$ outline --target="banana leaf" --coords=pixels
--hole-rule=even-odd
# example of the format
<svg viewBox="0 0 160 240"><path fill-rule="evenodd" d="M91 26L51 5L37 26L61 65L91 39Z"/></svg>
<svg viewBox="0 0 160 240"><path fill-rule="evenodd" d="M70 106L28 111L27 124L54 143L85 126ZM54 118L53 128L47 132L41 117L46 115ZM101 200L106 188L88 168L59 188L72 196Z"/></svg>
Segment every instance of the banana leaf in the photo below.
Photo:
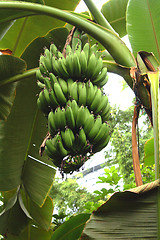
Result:
<svg viewBox="0 0 160 240"><path fill-rule="evenodd" d="M107 202L102 205L98 210L93 213L84 230L82 239L93 240L100 240L104 239L108 240L125 239L139 239L144 240L149 239L156 240L158 235L157 214L158 209L157 200L157 196L159 193L159 180L127 191L114 193Z"/></svg>

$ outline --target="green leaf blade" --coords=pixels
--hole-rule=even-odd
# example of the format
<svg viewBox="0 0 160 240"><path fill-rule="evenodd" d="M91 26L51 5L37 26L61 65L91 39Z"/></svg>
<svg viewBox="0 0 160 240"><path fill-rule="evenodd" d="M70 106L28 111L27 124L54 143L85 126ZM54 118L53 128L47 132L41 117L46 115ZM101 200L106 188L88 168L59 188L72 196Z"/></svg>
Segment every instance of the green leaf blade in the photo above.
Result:
<svg viewBox="0 0 160 240"><path fill-rule="evenodd" d="M127 13L127 30L129 38L133 51L133 52L135 56L138 51L142 51L153 52L157 59L160 60L160 33L159 29L160 13L160 2L155 0L130 0L128 4Z"/></svg>

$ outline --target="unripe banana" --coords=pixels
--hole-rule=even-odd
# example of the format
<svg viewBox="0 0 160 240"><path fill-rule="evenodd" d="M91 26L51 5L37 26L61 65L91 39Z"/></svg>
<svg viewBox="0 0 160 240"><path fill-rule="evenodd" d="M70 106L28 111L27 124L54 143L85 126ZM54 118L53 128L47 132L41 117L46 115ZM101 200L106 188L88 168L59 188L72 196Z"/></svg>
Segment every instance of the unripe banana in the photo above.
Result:
<svg viewBox="0 0 160 240"><path fill-rule="evenodd" d="M56 77L53 73L49 73L49 76L51 84L52 89L54 89L54 83L57 82L57 78Z"/></svg>
<svg viewBox="0 0 160 240"><path fill-rule="evenodd" d="M57 100L57 96L56 98L55 93L52 89L49 93L50 101L50 106L52 110L54 110L58 107L56 106L60 106L60 104Z"/></svg>
<svg viewBox="0 0 160 240"><path fill-rule="evenodd" d="M59 76L65 79L68 79L70 76L67 70L65 65L66 61L65 58L59 58L58 61L59 74L61 74Z"/></svg>
<svg viewBox="0 0 160 240"><path fill-rule="evenodd" d="M65 129L67 130L61 132L62 140L65 148L70 151L72 148L73 144L75 140L75 139L74 135L71 129L69 128Z"/></svg>
<svg viewBox="0 0 160 240"><path fill-rule="evenodd" d="M69 72L70 77L73 77L74 73L73 64L72 57L73 59L73 53L71 53L67 55L66 58L66 67L68 74Z"/></svg>
<svg viewBox="0 0 160 240"><path fill-rule="evenodd" d="M93 71L96 67L97 65L97 59L94 53L89 57L88 64L86 74L86 78L89 79L91 79L92 73L93 75Z"/></svg>
<svg viewBox="0 0 160 240"><path fill-rule="evenodd" d="M37 69L36 74L36 79L40 81L42 83L44 83L44 77L43 77L41 72L40 69Z"/></svg>
<svg viewBox="0 0 160 240"><path fill-rule="evenodd" d="M87 140L85 132L83 128L81 128L78 135L78 143L79 149L80 151L84 149L85 149L85 148L87 145Z"/></svg>
<svg viewBox="0 0 160 240"><path fill-rule="evenodd" d="M48 116L48 129L52 137L54 137L55 136L57 132L57 128L55 122L55 114L52 112L54 111L50 111L50 112Z"/></svg>
<svg viewBox="0 0 160 240"><path fill-rule="evenodd" d="M105 95L102 95L101 100L99 103L98 105L97 103L97 106L94 111L95 114L99 114L98 113L101 115L106 106L109 104L108 99L109 98Z"/></svg>
<svg viewBox="0 0 160 240"><path fill-rule="evenodd" d="M102 120L100 115L98 116L97 117L95 121L94 125L90 132L89 132L87 136L90 142L92 143L94 138L95 138L98 133L100 128L102 124Z"/></svg>
<svg viewBox="0 0 160 240"><path fill-rule="evenodd" d="M101 73L96 77L98 78L92 79L93 84L98 85L106 78L107 74L107 68L105 67L103 67Z"/></svg>
<svg viewBox="0 0 160 240"><path fill-rule="evenodd" d="M78 110L79 108L76 101L74 100L72 100L71 103L71 107L74 117L75 120L77 117Z"/></svg>
<svg viewBox="0 0 160 240"><path fill-rule="evenodd" d="M67 97L68 93L68 88L67 81L61 78L58 78L58 81L60 85L65 96Z"/></svg>
<svg viewBox="0 0 160 240"><path fill-rule="evenodd" d="M91 79L95 79L99 74L102 70L103 66L103 63L102 58L99 58L96 63L96 65L92 72Z"/></svg>
<svg viewBox="0 0 160 240"><path fill-rule="evenodd" d="M96 92L97 90L97 86L94 87L91 81L88 81L86 84L86 88L87 96L86 105L89 107L92 103L95 97Z"/></svg>
<svg viewBox="0 0 160 240"><path fill-rule="evenodd" d="M62 106L65 106L65 104L67 101L65 96L59 83L57 82L55 82L54 85L54 91L58 101Z"/></svg>
<svg viewBox="0 0 160 240"><path fill-rule="evenodd" d="M45 88L49 91L51 90L51 85L50 78L46 77L44 79Z"/></svg>
<svg viewBox="0 0 160 240"><path fill-rule="evenodd" d="M56 57L54 55L51 59L52 64L53 72L55 76L61 76L60 69L59 71L58 59L54 58Z"/></svg>
<svg viewBox="0 0 160 240"><path fill-rule="evenodd" d="M87 70L87 65L88 67L87 62L86 55L85 54L83 50L82 50L79 56L79 60L81 67L81 76L82 78L85 77L85 74Z"/></svg>
<svg viewBox="0 0 160 240"><path fill-rule="evenodd" d="M71 86L70 91L70 95L71 99L75 99L73 100L78 101L78 87L77 82L73 82L73 84Z"/></svg>
<svg viewBox="0 0 160 240"><path fill-rule="evenodd" d="M63 145L61 137L59 135L59 138L57 142L57 149L62 157L66 157L69 153L70 152L66 150Z"/></svg>
<svg viewBox="0 0 160 240"><path fill-rule="evenodd" d="M101 89L98 88L95 94L95 96L93 100L93 101L89 107L89 109L93 111L94 112L97 108L100 103L102 98L102 94Z"/></svg>
<svg viewBox="0 0 160 240"><path fill-rule="evenodd" d="M50 47L51 58L53 56L55 56L57 59L58 55L58 50L55 44L51 44Z"/></svg>
<svg viewBox="0 0 160 240"><path fill-rule="evenodd" d="M76 51L73 55L72 59L73 69L73 77L76 81L78 77L79 79L81 75L81 66L79 60L79 58Z"/></svg>
<svg viewBox="0 0 160 240"><path fill-rule="evenodd" d="M75 120L71 106L67 106L65 114L66 116L66 122L67 126L73 130L75 127Z"/></svg>
<svg viewBox="0 0 160 240"><path fill-rule="evenodd" d="M105 76L107 77L103 78L105 79L97 83L97 84L101 89L108 81L108 75Z"/></svg>
<svg viewBox="0 0 160 240"><path fill-rule="evenodd" d="M88 61L90 53L90 46L88 42L84 45L83 50L84 52L86 57L87 63L88 65Z"/></svg>
<svg viewBox="0 0 160 240"><path fill-rule="evenodd" d="M81 127L84 127L84 124L86 120L86 117L88 117L85 110L83 104L78 110L77 114L76 123L76 127L77 129Z"/></svg>
<svg viewBox="0 0 160 240"><path fill-rule="evenodd" d="M95 144L96 144L100 142L101 141L103 140L101 139L105 140L105 139L109 134L109 127L108 126L104 121L103 125L102 123L98 133L92 141L94 145Z"/></svg>
<svg viewBox="0 0 160 240"><path fill-rule="evenodd" d="M79 82L78 85L78 105L81 106L81 105L86 106L87 98L86 86L84 82L82 83L83 82Z"/></svg>
<svg viewBox="0 0 160 240"><path fill-rule="evenodd" d="M106 147L110 139L110 138L109 134L108 136L105 140L104 142L103 140L103 143L95 145L94 146L92 150L94 154L95 153L100 151L105 147Z"/></svg>
<svg viewBox="0 0 160 240"><path fill-rule="evenodd" d="M68 79L67 79L68 93L69 96L70 94L71 86L74 81L72 81L74 80L70 78Z"/></svg>

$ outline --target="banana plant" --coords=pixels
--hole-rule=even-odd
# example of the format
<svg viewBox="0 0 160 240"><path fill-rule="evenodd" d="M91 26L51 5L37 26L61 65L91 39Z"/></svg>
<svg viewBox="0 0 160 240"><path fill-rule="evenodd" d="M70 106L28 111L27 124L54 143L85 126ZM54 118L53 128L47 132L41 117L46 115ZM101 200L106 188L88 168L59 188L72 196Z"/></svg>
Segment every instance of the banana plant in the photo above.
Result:
<svg viewBox="0 0 160 240"><path fill-rule="evenodd" d="M160 5L159 1L148 0L147 4L145 0L111 0L105 3L100 12L92 0L84 0L89 10L89 15L75 13L74 11L79 2L78 0L70 1L32 0L34 1L0 1L0 46L2 54L0 58L0 95L1 99L0 106L0 147L0 189L3 199L3 210L0 215L0 234L14 240L19 239L69 239L80 239L84 226L90 215L85 214L75 217L55 231L52 222L53 203L49 196L50 189L54 183L55 167L46 155L39 157L39 148L43 139L47 133L46 127L47 121L37 107L37 95L39 91L36 82L36 72L39 65L39 58L45 47L49 48L50 44L54 42L58 49L62 51L69 33L66 23L75 26L85 32L89 39L94 39L107 51L103 63L109 71L122 76L128 85L134 92L139 104L146 111L154 129L154 140L156 175L156 179L159 179L159 153L160 149L159 132L159 84L160 38L158 28L160 12ZM121 38L127 34L132 48L132 53ZM135 176L141 176L140 169L135 167ZM137 158L134 158L134 166L138 166ZM138 177L137 185L142 184Z"/></svg>

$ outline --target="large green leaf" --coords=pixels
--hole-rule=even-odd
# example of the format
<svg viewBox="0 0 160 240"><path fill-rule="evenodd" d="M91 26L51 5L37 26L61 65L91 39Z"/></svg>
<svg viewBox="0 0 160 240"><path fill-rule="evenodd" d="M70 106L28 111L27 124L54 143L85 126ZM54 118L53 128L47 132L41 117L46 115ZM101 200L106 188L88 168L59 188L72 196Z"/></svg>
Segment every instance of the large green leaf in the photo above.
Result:
<svg viewBox="0 0 160 240"><path fill-rule="evenodd" d="M127 11L127 30L129 38L135 56L138 51L142 51L153 52L157 59L160 60L160 33L159 29L160 15L160 1L154 0L129 0Z"/></svg>
<svg viewBox="0 0 160 240"><path fill-rule="evenodd" d="M7 240L50 240L53 233L50 229L50 231L46 231L42 229L41 229L34 225L31 225L23 231L19 236L15 236L10 234L7 235Z"/></svg>
<svg viewBox="0 0 160 240"><path fill-rule="evenodd" d="M21 208L18 201L17 201L13 207L2 215L0 217L0 234L4 235L5 234L9 232L10 233L15 235L19 235L28 224L29 222L29 218L27 218L27 217Z"/></svg>
<svg viewBox="0 0 160 240"><path fill-rule="evenodd" d="M48 231L51 225L51 223L53 212L53 204L52 199L48 196L45 201L42 207L40 207L31 200L26 193L27 192L22 191L21 192L19 195L19 202L21 207L26 214L27 216L28 214L29 218L33 218L33 221L43 229L47 231Z"/></svg>
<svg viewBox="0 0 160 240"><path fill-rule="evenodd" d="M26 69L26 65L24 61L23 60L16 57L11 56L7 55L1 55L0 58L0 81L3 81L8 78L21 73ZM13 84L9 84L0 88L0 120L6 120L10 112L15 96L15 91L16 85L14 82Z"/></svg>
<svg viewBox="0 0 160 240"><path fill-rule="evenodd" d="M109 0L111 1L107 1L102 7L101 11L107 20L119 35L121 37L125 36L127 34L126 31L126 10L128 2L128 0Z"/></svg>
<svg viewBox="0 0 160 240"><path fill-rule="evenodd" d="M84 228L84 227L90 216L90 214L86 214L88 213L84 214L80 214L72 217L58 228L55 231L52 236L51 240L78 240L80 237Z"/></svg>
<svg viewBox="0 0 160 240"><path fill-rule="evenodd" d="M87 240L111 240L130 239L134 240L139 239L143 240L148 239L156 240L158 231L157 224L157 195L159 183L160 182L156 181L155 182L141 186L132 190L123 192L118 192L112 195L112 197L96 211L92 214L91 218L86 225L84 232Z"/></svg>
<svg viewBox="0 0 160 240"><path fill-rule="evenodd" d="M13 26L12 26L1 41L1 48L8 48L12 50L14 54L14 55L19 56L21 55L24 49L31 41L37 37L42 36L43 36L50 30L56 27L64 26L65 23L57 19L52 18L50 17L38 15L39 16L29 16L25 18L19 19L17 19ZM79 1L77 0L71 1L73 0L65 0L67 1L59 0L60 1L52 0L48 0L44 1L46 5L57 8L67 10L74 10L77 5ZM0 10L0 15L3 17L0 17L0 23L3 19L4 21L4 16L9 18L10 19L13 15L13 11L8 10L9 12L8 16L5 10ZM21 12L22 16L24 15L24 11ZM31 2L35 2L37 1L33 1Z"/></svg>
<svg viewBox="0 0 160 240"><path fill-rule="evenodd" d="M55 172L55 168L49 166L44 163L43 164L35 160L28 158L26 162L25 163L24 172L23 170L22 180L25 188L30 198L36 203L40 206L42 206L44 203L50 190L53 183L53 179L56 171Z"/></svg>
<svg viewBox="0 0 160 240"><path fill-rule="evenodd" d="M38 67L39 65L39 61L40 55L44 53L44 48L48 48L49 49L51 43L54 43L60 51L62 51L67 37L69 32L67 28L61 27L63 28L56 28L49 32L45 36L36 38L36 39L32 41L30 45L26 48L22 56L21 56L27 63L27 67L28 69Z"/></svg>

